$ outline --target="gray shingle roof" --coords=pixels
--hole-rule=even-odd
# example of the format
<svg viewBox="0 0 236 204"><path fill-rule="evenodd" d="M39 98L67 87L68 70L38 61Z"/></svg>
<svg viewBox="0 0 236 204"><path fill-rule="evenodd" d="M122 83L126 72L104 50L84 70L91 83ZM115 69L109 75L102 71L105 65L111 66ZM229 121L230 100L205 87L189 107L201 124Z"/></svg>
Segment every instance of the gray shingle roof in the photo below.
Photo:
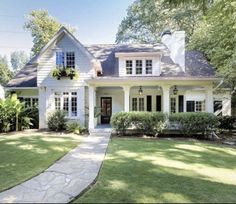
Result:
<svg viewBox="0 0 236 204"><path fill-rule="evenodd" d="M118 61L115 57L115 53L120 52L156 52L161 51L164 53L161 60L161 66L162 72L160 77L205 77L214 77L215 73L214 69L209 63L202 53L197 51L186 51L185 64L185 72L181 71L180 67L172 61L168 53L166 46L162 44L133 44L129 45L103 44L97 44L93 45L88 45L84 47L97 59L101 62L104 77L110 76L113 77L118 77ZM37 71L36 64L34 64L35 58L34 58L18 73L15 76L7 85L7 87L37 87Z"/></svg>

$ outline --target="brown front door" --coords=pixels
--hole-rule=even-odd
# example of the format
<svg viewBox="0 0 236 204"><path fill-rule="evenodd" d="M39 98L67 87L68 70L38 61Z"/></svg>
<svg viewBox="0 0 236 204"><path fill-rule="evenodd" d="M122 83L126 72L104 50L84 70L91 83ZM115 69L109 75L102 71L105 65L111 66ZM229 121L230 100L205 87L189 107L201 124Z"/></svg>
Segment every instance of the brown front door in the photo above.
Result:
<svg viewBox="0 0 236 204"><path fill-rule="evenodd" d="M112 114L112 98L110 97L102 97L101 100L101 124L108 124L110 123L110 119Z"/></svg>

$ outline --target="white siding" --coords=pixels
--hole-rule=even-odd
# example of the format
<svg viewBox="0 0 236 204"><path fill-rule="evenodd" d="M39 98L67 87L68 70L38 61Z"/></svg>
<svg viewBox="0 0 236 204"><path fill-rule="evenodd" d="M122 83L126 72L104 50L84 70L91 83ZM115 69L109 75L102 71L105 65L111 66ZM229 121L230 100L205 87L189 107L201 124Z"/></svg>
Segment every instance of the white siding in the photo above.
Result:
<svg viewBox="0 0 236 204"><path fill-rule="evenodd" d="M88 56L84 53L83 48L78 47L78 45L71 39L66 35L64 35L64 37L52 48L50 48L40 57L39 62L37 76L37 82L38 86L75 86L84 85L84 80L85 80L92 77L95 73L91 65L91 61ZM71 80L68 78L63 78L60 80L55 79L51 75L51 71L55 68L56 64L56 54L55 54L57 50L60 50L64 52L71 51L75 52L75 61L76 67L79 71L80 76L79 76L78 80Z"/></svg>

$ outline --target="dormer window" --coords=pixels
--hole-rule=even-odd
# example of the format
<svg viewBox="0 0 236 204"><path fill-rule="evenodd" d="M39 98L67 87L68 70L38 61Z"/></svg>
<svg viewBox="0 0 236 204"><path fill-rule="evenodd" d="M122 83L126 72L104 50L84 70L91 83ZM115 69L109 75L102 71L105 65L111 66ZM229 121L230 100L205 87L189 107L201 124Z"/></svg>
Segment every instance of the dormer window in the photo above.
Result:
<svg viewBox="0 0 236 204"><path fill-rule="evenodd" d="M75 53L73 52L56 52L56 66L59 68L75 68Z"/></svg>
<svg viewBox="0 0 236 204"><path fill-rule="evenodd" d="M152 60L146 60L146 74L152 74Z"/></svg>
<svg viewBox="0 0 236 204"><path fill-rule="evenodd" d="M136 73L137 75L142 74L142 60L136 60Z"/></svg>
<svg viewBox="0 0 236 204"><path fill-rule="evenodd" d="M132 60L126 60L126 74L132 74L133 65Z"/></svg>

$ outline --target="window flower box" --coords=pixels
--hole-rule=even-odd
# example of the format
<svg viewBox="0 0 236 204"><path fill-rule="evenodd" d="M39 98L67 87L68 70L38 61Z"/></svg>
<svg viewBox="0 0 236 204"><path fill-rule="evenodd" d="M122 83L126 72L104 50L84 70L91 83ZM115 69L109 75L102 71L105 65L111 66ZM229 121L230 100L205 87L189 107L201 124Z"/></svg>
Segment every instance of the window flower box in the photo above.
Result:
<svg viewBox="0 0 236 204"><path fill-rule="evenodd" d="M62 76L63 77L68 77L72 80L74 79L78 79L79 75L79 73L76 69L72 68L54 68L51 73L51 76L57 79L58 80L60 80Z"/></svg>

